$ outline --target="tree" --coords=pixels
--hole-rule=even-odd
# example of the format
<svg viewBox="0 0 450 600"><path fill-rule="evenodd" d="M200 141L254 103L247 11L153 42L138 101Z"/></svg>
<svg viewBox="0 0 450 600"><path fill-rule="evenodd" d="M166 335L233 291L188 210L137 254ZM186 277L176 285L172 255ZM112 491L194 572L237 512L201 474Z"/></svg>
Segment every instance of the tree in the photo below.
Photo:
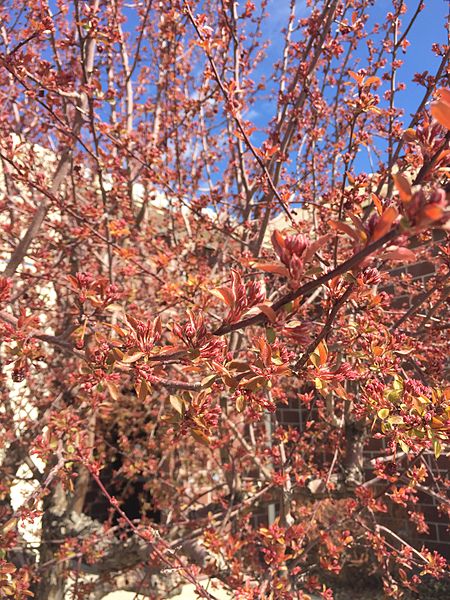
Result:
<svg viewBox="0 0 450 600"><path fill-rule="evenodd" d="M176 0L2 3L1 101L2 230L1 327L2 342L0 591L3 598L100 599L110 590L127 589L166 599L182 581L193 582L200 597L214 599L214 591L204 585L204 577L216 578L238 598L306 598L314 591L332 599L333 577L357 560L382 581L386 596L398 598L408 589L414 591L423 576L443 577L446 561L436 552L415 546L380 521L389 502L399 504L420 532L428 527L417 503L418 492L432 495L448 510L443 475L430 475L424 456L444 454L449 420L447 305L450 252L447 244L450 104L448 85L449 44L434 44L438 71L417 74L410 86L423 95L411 119L402 112L402 60L424 8L421 0L408 11L403 0L395 0L375 24L372 0L291 1L282 34L271 46L279 58L269 73L264 57L269 44L267 3L207 2ZM278 418L284 405L304 411L304 428L285 426ZM413 280L407 264L431 260L434 273L426 280ZM369 474L364 464L364 448L373 439L384 442ZM22 479L30 488L20 502L13 495ZM27 526L42 523L31 542ZM257 522L270 508L273 519ZM409 309L398 303L410 297Z"/></svg>

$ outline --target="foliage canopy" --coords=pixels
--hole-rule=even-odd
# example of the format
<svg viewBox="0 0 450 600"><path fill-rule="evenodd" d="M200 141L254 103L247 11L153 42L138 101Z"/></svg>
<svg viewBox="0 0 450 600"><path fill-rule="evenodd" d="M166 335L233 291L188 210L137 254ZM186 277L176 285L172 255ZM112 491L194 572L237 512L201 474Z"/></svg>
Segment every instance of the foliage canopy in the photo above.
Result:
<svg viewBox="0 0 450 600"><path fill-rule="evenodd" d="M402 111L402 61L409 48L408 37L420 21L424 2L391 1L380 23L374 23L372 0L328 0L286 3L284 28L272 45L279 58L269 71L265 57L269 45L267 3L186 0L10 2L1 3L0 120L2 275L0 279L1 387L0 436L0 596L11 598L95 600L116 589L139 591L153 598L168 598L181 582L193 582L200 597L215 598L205 578L217 578L236 598L307 599L312 592L332 599L335 575L365 568L382 582L386 596L397 598L416 589L422 576L443 577L445 559L385 526L387 506L400 506L412 527L424 534L428 527L417 501L418 493L431 495L448 512L444 477L429 470L445 454L450 416L448 377L448 207L450 96L448 85L449 45L433 44L438 71L418 73L410 84L422 90L422 99L411 118ZM364 449L377 443L377 456L367 459Z"/></svg>

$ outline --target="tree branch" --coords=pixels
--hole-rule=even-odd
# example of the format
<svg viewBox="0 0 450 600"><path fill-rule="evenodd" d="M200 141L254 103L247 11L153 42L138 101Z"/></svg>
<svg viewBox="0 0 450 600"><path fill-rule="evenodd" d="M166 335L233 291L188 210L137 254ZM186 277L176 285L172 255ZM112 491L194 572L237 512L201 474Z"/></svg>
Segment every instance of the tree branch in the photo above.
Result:
<svg viewBox="0 0 450 600"><path fill-rule="evenodd" d="M295 290L285 295L271 305L272 310L277 311L289 303L300 297L311 293L324 284L338 276L346 273L358 265L363 259L372 254L389 242L396 238L400 234L398 225L378 240L369 245L346 261L337 266L336 268L320 277L301 286ZM245 318L238 322L231 324L225 324L213 331L213 335L220 336L230 332L245 328L252 325L261 324L268 321L268 317L264 313L260 313L254 316Z"/></svg>

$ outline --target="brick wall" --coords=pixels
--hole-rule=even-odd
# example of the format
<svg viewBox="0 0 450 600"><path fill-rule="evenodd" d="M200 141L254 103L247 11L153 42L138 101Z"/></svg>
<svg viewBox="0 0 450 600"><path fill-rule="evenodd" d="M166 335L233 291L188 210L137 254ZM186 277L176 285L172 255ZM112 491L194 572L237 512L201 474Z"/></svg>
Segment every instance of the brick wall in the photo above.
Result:
<svg viewBox="0 0 450 600"><path fill-rule="evenodd" d="M450 561L450 525L448 517L442 509L441 501L426 493L418 492L418 502L406 508L388 501L388 514L380 514L380 523L397 534L419 550L424 545L430 550L436 550ZM277 412L277 419L280 425L287 427L294 427L302 430L307 411L288 404L287 406L279 408ZM384 455L383 440L370 438L365 448L364 455L366 465L365 474L366 481L370 480L375 477L370 461ZM445 476L449 472L450 462L449 457L443 454L437 461L431 452L423 456L431 471L435 475L440 474ZM407 511L413 508L424 514L425 521L429 529L428 533L418 533L414 525L410 520ZM261 506L256 515L255 524L266 523L268 518L267 507ZM428 487L432 485L434 481L430 478L423 484ZM446 490L442 489L439 494L445 496Z"/></svg>
<svg viewBox="0 0 450 600"><path fill-rule="evenodd" d="M388 503L389 511L387 515L381 515L380 522L419 549L423 545L432 550L436 550L450 561L450 548L449 521L448 517L442 509L441 501L430 495L419 491L417 494L418 502L405 508L392 502ZM429 469L433 475L447 475L449 471L450 461L448 456L442 455L437 461L432 452L424 454L423 460L427 463ZM365 450L365 458L368 465L372 460L383 454L384 446L384 441L371 438L368 443ZM413 508L423 513L429 529L428 533L418 533L414 525L410 520L407 511ZM375 476L369 466L366 470L366 480L370 480ZM432 487L433 483L432 478L430 477L422 484L427 487ZM441 488L440 495L445 496L447 490Z"/></svg>
<svg viewBox="0 0 450 600"><path fill-rule="evenodd" d="M405 539L419 550L422 545L426 545L430 550L436 550L450 560L450 526L448 517L440 508L440 501L428 494L419 493L419 503L415 507L423 512L429 529L429 534L417 533L413 524L409 522L407 510L391 502L389 514L383 517L383 524ZM415 263L393 269L390 273L391 280L385 289L391 294L395 294L401 277L406 277L410 278L416 293L420 293L427 280L436 274L435 264L429 260L420 260L420 239L415 239L411 246L417 250L419 260ZM304 426L304 421L307 411L302 410L297 403L290 401L288 405L280 408L277 414L279 425L295 427L302 430ZM425 455L426 459L432 472L448 474L450 465L450 456L442 455L437 462L432 455ZM383 453L382 441L371 439L365 450L365 458L368 462ZM399 317L411 304L412 296L404 294L395 298L392 304L392 308L398 311ZM435 244L443 241L446 237L446 232L433 230L433 240ZM366 473L367 480L375 477L369 468ZM441 490L441 494L445 495L446 490ZM431 253L436 254L437 248Z"/></svg>

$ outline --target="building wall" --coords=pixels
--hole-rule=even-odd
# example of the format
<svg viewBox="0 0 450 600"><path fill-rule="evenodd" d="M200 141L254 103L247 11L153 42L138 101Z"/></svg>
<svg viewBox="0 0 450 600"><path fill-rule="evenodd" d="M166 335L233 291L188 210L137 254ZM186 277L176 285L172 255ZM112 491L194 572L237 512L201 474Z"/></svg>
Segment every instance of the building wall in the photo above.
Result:
<svg viewBox="0 0 450 600"><path fill-rule="evenodd" d="M384 525L405 538L418 549L424 544L431 550L436 550L450 560L450 537L449 533L450 525L448 517L442 510L439 500L424 493L419 493L419 502L416 507L424 513L425 520L429 528L429 534L418 534L415 530L414 525L410 523L405 510L397 505L391 504L389 513L383 520ZM419 284L425 284L428 279L436 274L435 264L427 260L420 260L414 263L394 269L390 273L392 278L387 291L394 294L400 277L406 274L411 277L413 282ZM303 429L306 412L294 401L290 400L287 405L278 409L277 416L280 425ZM440 458L436 461L432 453L428 453L425 457L433 473L448 474L450 467L450 456L443 453ZM365 458L367 462L380 455L383 449L381 440L371 439L365 450ZM402 313L410 307L413 296L409 295L401 295L394 300L393 307ZM433 232L434 242L438 243L446 238L445 232L437 230ZM419 240L413 240L412 247L419 248L420 244ZM375 476L369 469L366 474L368 480ZM445 495L446 490L440 492Z"/></svg>

